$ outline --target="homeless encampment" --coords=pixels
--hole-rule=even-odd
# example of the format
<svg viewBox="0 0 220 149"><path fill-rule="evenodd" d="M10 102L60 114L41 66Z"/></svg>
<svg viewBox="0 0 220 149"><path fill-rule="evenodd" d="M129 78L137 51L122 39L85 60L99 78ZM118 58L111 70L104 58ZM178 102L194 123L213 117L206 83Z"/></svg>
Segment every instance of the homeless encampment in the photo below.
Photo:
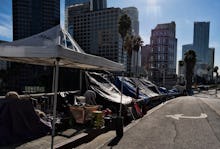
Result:
<svg viewBox="0 0 220 149"><path fill-rule="evenodd" d="M8 99L1 99L0 102L0 146L5 145L17 143L19 143L37 138L45 135L52 130L51 129L51 128L43 123L40 118L36 114L32 104L31 101L23 99L24 100L22 100L10 98Z"/></svg>
<svg viewBox="0 0 220 149"><path fill-rule="evenodd" d="M142 82L139 78L131 78L125 77L123 81L123 92L124 94L132 97L137 99L141 99L146 103L148 102L152 99L159 98L159 94L154 92L148 88L148 86ZM115 85L119 88L121 85L121 81L122 77L117 77L115 81Z"/></svg>
<svg viewBox="0 0 220 149"><path fill-rule="evenodd" d="M88 78L89 84L89 88L92 90L98 95L96 101L98 104L103 105L104 108L109 108L114 112L118 112L119 110L119 106L120 102L124 105L129 105L131 104L133 99L130 97L122 94L122 102L121 99L121 93L114 84L111 83L103 74L99 73L91 72L87 72L86 74Z"/></svg>

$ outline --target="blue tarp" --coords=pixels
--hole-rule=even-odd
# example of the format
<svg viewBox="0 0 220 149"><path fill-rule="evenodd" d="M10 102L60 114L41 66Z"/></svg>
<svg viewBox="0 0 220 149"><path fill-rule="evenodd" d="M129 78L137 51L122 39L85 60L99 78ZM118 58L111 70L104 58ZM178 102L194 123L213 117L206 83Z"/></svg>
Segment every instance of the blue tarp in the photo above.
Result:
<svg viewBox="0 0 220 149"><path fill-rule="evenodd" d="M136 95L137 97L136 93L137 95L136 91L137 93L137 87L135 83L128 78L126 77L124 77L123 84L123 94L124 94L133 98L137 98ZM145 94L139 89L139 94L138 99L145 100L143 101L147 102L149 101L149 97L151 97ZM120 90L121 87L121 83L122 77L116 77L115 84Z"/></svg>

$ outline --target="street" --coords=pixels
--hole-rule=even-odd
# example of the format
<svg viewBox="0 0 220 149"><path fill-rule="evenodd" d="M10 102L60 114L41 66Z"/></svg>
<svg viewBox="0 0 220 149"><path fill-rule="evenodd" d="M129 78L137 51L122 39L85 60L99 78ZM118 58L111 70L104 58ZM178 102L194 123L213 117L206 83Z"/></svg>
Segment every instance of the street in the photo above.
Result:
<svg viewBox="0 0 220 149"><path fill-rule="evenodd" d="M191 96L180 97L169 101L160 108L148 115L143 118L133 127L124 133L124 136L121 138L115 138L106 143L102 148L131 149L144 149L142 148L149 149L220 149L220 98L217 98L215 95L211 95L207 93L202 93Z"/></svg>

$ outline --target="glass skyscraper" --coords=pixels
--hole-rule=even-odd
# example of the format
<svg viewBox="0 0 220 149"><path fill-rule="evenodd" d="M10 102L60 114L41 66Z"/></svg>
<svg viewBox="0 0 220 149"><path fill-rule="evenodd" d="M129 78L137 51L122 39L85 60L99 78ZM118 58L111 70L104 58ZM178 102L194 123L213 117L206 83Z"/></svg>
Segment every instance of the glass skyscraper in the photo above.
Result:
<svg viewBox="0 0 220 149"><path fill-rule="evenodd" d="M42 32L59 24L60 24L60 0L13 0L13 40L16 40L24 38Z"/></svg>
<svg viewBox="0 0 220 149"><path fill-rule="evenodd" d="M13 16L13 40L16 40L28 37L38 33L42 32L55 26L60 24L60 0L12 0ZM12 70L16 72L9 74L7 80L6 84L7 84L6 88L8 89L15 90L21 93L21 92L25 90L25 86L45 86L50 79L46 81L41 81L43 75L46 79L51 72L51 69L42 67L43 66L37 66L25 64L12 63L9 71ZM50 87L47 87L47 91L50 90Z"/></svg>
<svg viewBox="0 0 220 149"><path fill-rule="evenodd" d="M79 4L87 2L90 2L90 0L65 0L65 7L67 7L71 5Z"/></svg>
<svg viewBox="0 0 220 149"><path fill-rule="evenodd" d="M214 66L214 57L215 49L213 48L209 48L209 42L210 26L210 22L194 22L194 29L193 40L193 44L190 44L190 46L186 45L183 45L182 48L183 56L182 54L182 59L184 59L184 53L188 51L189 50L194 50L196 54L196 58L197 60L195 68L195 75L206 78L212 78L212 73L211 71L207 72L208 68L213 68Z"/></svg>
<svg viewBox="0 0 220 149"><path fill-rule="evenodd" d="M199 62L208 63L207 54L209 50L209 34L210 22L195 22L194 25L194 30L193 45L196 51L197 57L197 58Z"/></svg>

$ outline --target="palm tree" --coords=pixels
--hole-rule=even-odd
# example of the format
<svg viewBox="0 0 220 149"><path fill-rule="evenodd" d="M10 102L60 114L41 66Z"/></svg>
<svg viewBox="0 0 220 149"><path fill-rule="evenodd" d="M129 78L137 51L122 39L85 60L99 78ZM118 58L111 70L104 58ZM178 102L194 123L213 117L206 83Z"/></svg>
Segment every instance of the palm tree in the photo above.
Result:
<svg viewBox="0 0 220 149"><path fill-rule="evenodd" d="M213 72L217 73L216 74L216 78L218 78L218 68L219 70L218 66L215 66Z"/></svg>
<svg viewBox="0 0 220 149"><path fill-rule="evenodd" d="M194 69L196 62L196 53L192 50L187 51L184 55L185 55L184 60L185 65L186 69L185 68L186 73L185 71L186 77L186 89L189 94L191 94L192 88L192 78L194 73Z"/></svg>
<svg viewBox="0 0 220 149"><path fill-rule="evenodd" d="M120 36L121 34L122 42L122 58L123 56L123 51L124 43L126 35L130 32L131 28L131 20L130 18L127 14L123 14L120 18L118 24L119 24L118 29ZM123 58L122 59L123 61Z"/></svg>
<svg viewBox="0 0 220 149"><path fill-rule="evenodd" d="M134 36L133 35L129 35L127 34L124 41L123 49L127 51L128 56L131 57L132 56L133 44L133 40Z"/></svg>
<svg viewBox="0 0 220 149"><path fill-rule="evenodd" d="M131 75L131 61L133 46L133 35L131 35L127 34L125 38L124 44L123 48L127 51L128 58L127 65L128 70L127 68L129 75Z"/></svg>
<svg viewBox="0 0 220 149"><path fill-rule="evenodd" d="M138 53L140 47L141 46L143 45L143 42L140 36L139 35L137 36L129 35L127 34L125 38L124 45L124 49L126 50L129 57L131 60L131 57L133 53L133 51ZM138 54L137 55L137 62L138 60ZM137 69L136 72L137 74ZM129 67L130 69L130 66Z"/></svg>
<svg viewBox="0 0 220 149"><path fill-rule="evenodd" d="M137 54L136 70L136 75L138 71L138 69L137 71L138 65L138 53L140 48L143 44L143 41L139 35L138 36L134 36L133 41L133 52L134 50Z"/></svg>
<svg viewBox="0 0 220 149"><path fill-rule="evenodd" d="M215 66L213 72L217 73L216 74L216 79L215 83L217 84L218 76L218 68L219 70L218 66ZM217 86L216 88L216 95L217 93Z"/></svg>

